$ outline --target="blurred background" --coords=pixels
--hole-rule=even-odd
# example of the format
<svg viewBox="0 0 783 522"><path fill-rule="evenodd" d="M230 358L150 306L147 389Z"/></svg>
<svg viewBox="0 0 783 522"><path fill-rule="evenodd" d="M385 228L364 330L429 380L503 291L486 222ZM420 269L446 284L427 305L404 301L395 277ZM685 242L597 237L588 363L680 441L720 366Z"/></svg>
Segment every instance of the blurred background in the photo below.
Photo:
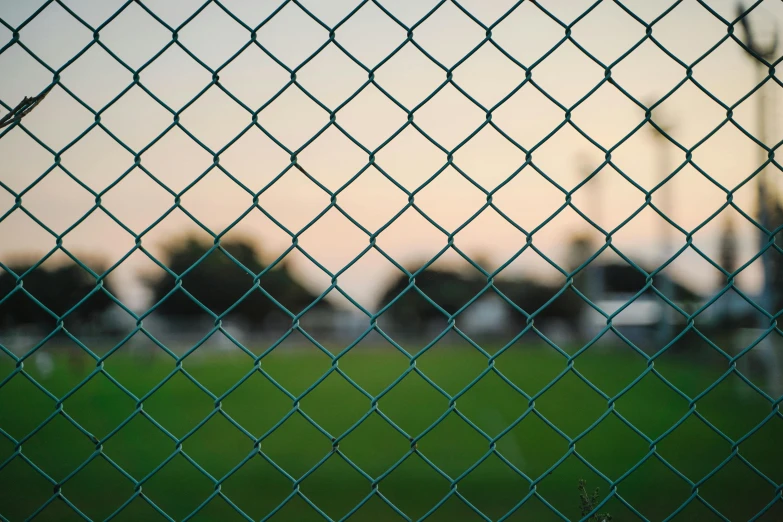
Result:
<svg viewBox="0 0 783 522"><path fill-rule="evenodd" d="M45 99L20 122L0 130L0 338L8 368L34 348L33 369L46 387L67 355L74 387L89 375L87 352L140 355L297 352L341 354L344 349L412 354L464 348L486 356L529 346L566 357L586 347L622 365L631 356L642 372L653 354L683 366L680 387L695 383L692 398L723 374L734 355L745 372L731 393L749 393L765 402L783 393L780 330L769 325L783 307L782 173L774 154L783 137L780 68L768 68L783 56L777 37L783 22L783 3L773 0L742 4L732 0L662 2L516 1L264 1L66 0L55 2L0 0L0 114L52 86ZM734 399L723 414L750 408ZM733 26L739 8L752 10ZM506 426L521 413L510 407ZM687 367L708 373L688 378Z"/></svg>
<svg viewBox="0 0 783 522"><path fill-rule="evenodd" d="M646 285L644 273L659 269L656 289L695 310L727 286L726 271L745 296L761 296L765 278L760 251L758 194L767 197L769 231L780 221L780 170L772 163L763 190L758 187L768 148L780 141L779 79L757 75L759 62L730 37L718 15L733 21L737 5L731 1L709 3L683 1L655 24L654 39L645 39L644 21L653 21L669 6L632 2L624 6L602 1L575 25L569 42L553 16L567 24L587 10L590 2L523 4L507 14L513 2L463 5L476 20L448 1L416 26L414 42L392 17L412 25L434 7L424 2L393 2L388 12L366 3L329 38L328 30L295 4L286 4L258 31L255 46L248 32L281 6L274 2L224 2L235 20L216 4L207 5L172 38L161 22L176 27L197 12L200 2L131 4L115 15L122 2L77 1L49 5L18 32L20 45L9 45L0 56L4 76L0 97L7 106L49 87L56 69L60 81L24 123L7 131L0 142L3 218L0 224L0 261L17 271L44 260L28 278L52 276L74 280L75 273L55 271L78 258L102 276L117 298L134 313L147 312L173 285L160 263L180 274L220 237L227 252L236 246L251 270L269 266L270 293L295 315L325 293L318 321L329 334L351 337L408 285L409 274L427 265L418 282L433 278L432 299L453 314L484 288L489 273L526 314L534 313L566 284L566 274L599 253L582 274L581 292L610 314ZM215 252L215 262L184 278L237 277L235 284L192 289L218 315L252 286L252 277ZM607 321L569 291L539 317L560 321L547 333L591 338ZM467 329L516 331L528 318L491 290L461 313ZM655 318L684 321L651 289L644 298L615 318L615 325L654 327ZM757 47L772 47L782 9L778 2L764 2L751 12ZM257 291L259 303L235 311L237 327L262 333L275 306ZM179 316L215 322L183 295L155 311L144 324ZM327 25L334 25L357 6L349 1L302 5ZM5 2L2 9L5 35L37 10L36 2ZM412 292L405 300L420 302L418 330L446 317ZM764 316L731 291L719 300L736 314ZM76 289L52 307L60 314L84 296L83 289ZM7 300L0 316L19 326L21 309ZM114 309L110 321L135 320L107 299L100 309ZM100 29L98 42L66 9ZM406 301L380 317L389 320L413 308ZM779 252L770 251L768 276L780 271ZM707 323L720 307L713 305L696 319ZM644 123L644 109L632 100L651 107L654 125ZM16 279L5 271L3 284L13 288ZM84 272L84 286L93 286L94 276ZM490 42L479 24L492 25ZM610 84L601 65L612 65ZM738 23L735 38L747 38Z"/></svg>

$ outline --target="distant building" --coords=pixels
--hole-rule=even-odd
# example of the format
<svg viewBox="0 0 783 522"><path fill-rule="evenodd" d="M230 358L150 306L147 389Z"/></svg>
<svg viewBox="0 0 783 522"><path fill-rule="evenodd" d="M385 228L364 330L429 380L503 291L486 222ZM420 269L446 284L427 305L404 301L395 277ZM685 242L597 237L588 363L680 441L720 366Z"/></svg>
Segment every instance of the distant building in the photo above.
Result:
<svg viewBox="0 0 783 522"><path fill-rule="evenodd" d="M635 268L627 264L612 263L610 264L592 264L585 268L582 277L589 299L605 313L609 315L619 312L612 319L612 324L626 337L641 348L655 348L655 333L665 320L672 321L674 335L678 334L677 325L684 326L686 322L680 313L666 314L668 304L650 288L634 299L646 285L646 276ZM653 284L657 290L669 289L671 295L665 296L680 308L688 312L695 310L704 301L703 297L675 280L667 280L668 274L659 274L654 277ZM598 334L606 325L605 317L585 304L581 324L581 334L586 338L591 338Z"/></svg>

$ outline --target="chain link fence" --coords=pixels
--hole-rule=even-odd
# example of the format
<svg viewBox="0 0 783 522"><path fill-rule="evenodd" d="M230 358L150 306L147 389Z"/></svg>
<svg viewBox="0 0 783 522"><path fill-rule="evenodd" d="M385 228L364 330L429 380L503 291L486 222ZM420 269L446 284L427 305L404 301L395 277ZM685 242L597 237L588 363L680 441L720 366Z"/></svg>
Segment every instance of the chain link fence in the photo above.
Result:
<svg viewBox="0 0 783 522"><path fill-rule="evenodd" d="M207 0L178 25L172 25L146 0L128 0L98 23L90 23L66 0L48 0L18 25L0 19L8 35L0 54L22 50L48 71L51 83L30 98L0 101L4 112L0 139L22 131L50 154L52 163L21 191L0 181L0 189L13 199L0 221L22 212L49 235L51 251L21 273L6 263L0 266L16 282L0 299L0 305L23 295L44 311L56 327L22 354L13 352L2 338L0 348L13 363L0 382L0 392L24 379L55 405L44 419L20 434L6 412L25 407L9 405L0 419L0 436L5 439L0 474L6 484L16 479L20 462L40 476L50 488L32 512L19 514L8 497L0 508L0 519L46 517L54 505L66 505L66 515L89 520L90 497L77 494L79 475L98 460L127 479L123 502L103 518L121 518L128 507L142 501L165 520L178 518L148 494L148 485L173 459L183 457L209 481L210 489L184 517L199 517L212 501L221 500L242 520L278 518L291 502L305 502L311 515L327 519L362 518L363 507L381 502L389 519L428 518L456 499L476 520L515 519L531 502L546 508L540 518L571 519L541 493L541 484L569 459L576 459L601 481L603 497L582 505L581 520L597 520L601 512L621 510L631 519L650 519L622 494L623 482L652 463L663 466L690 491L665 518L674 518L699 504L702 515L728 520L700 491L727 466L738 461L766 486L766 503L754 511L752 519L774 518L783 497L781 480L743 453L743 444L781 419L781 391L759 385L739 368L744 356L765 346L773 361L781 311L771 281L775 281L773 254L782 254L777 210L768 194L774 182L758 183L758 208L743 208L734 201L735 193L763 176L780 176L782 167L776 158L777 148L760 130L741 125L733 113L755 102L763 87L783 87L776 71L780 63L775 43L759 43L748 24L760 0L728 16L704 0L691 3L723 28L723 35L692 61L679 57L656 38L656 27L677 14L678 0L648 20L622 1L597 0L566 21L544 2L520 0L488 23L457 0L438 1L413 23L404 21L383 0L358 2L336 24L325 23L304 2L285 0L257 25L251 25L220 0ZM760 165L738 185L724 185L700 167L693 156L719 129L732 126L760 148ZM665 186L687 166L695 169L725 196L725 203L694 229L682 228L657 201ZM97 127L134 158L127 170L98 192L60 161L63 155ZM58 168L93 197L93 204L81 217L58 233L25 206L27 194ZM538 309L524 309L496 286L496 278L518 255L533 250L564 277L564 284ZM612 169L644 196L644 203L614 228L605 228L574 203L577 193L605 168ZM180 190L174 190L145 166L145 154L175 128L183 132L214 160L209 168ZM492 200L498 191L522 171L535 171L560 193L561 201L556 211L532 229L520 226ZM693 235L731 207L751 224L758 238L752 258L729 271L693 244ZM489 190L463 170L454 156L485 128L492 128L525 157L506 181ZM172 207L142 230L133 230L104 206L101 199L136 169L169 195ZM470 258L454 239L490 208L525 236L514 256L492 272ZM222 171L253 203L225 229L215 231L180 204L182 199L212 171ZM749 430L730 436L699 412L698 403L726 381L737 377L766 404L767 414ZM410 271L377 244L377 238L406 211L415 211L446 238L446 245L416 271ZM176 272L147 248L147 235L176 209L183 212L213 240L201 257L184 271ZM56 5L94 37L62 66L52 66L25 44L25 28ZM134 239L134 247L111 266L99 272L65 247L68 235L94 213L103 213ZM723 359L719 376L697 394L684 391L661 373L655 363L685 336L698 337ZM570 127L599 150L604 160L571 189L536 164L537 151L564 127ZM287 166L261 190L253 190L219 160L250 129L259 130L289 157ZM659 215L683 243L663 262L648 272L613 243L613 237L639 214L651 210ZM629 132L609 146L597 142L571 117L578 108L607 85L644 113ZM366 247L340 270L330 270L298 243L301 235L335 209L365 235ZM381 255L408 279L399 295L373 313L339 286L341 276L370 252ZM687 476L657 450L668 436L696 418L726 443L721 461L698 478ZM102 49L133 78L123 90L100 107L81 99L60 77L94 47ZM654 111L681 90L695 87L724 112L721 120L690 147L679 142L670 130L653 117ZM417 204L417 197L447 169L454 169L485 199L481 208L455 229L447 229ZM341 206L341 195L370 168L377 169L408 202L377 230L370 230ZM48 309L27 282L31 274L56 252L63 252L90 276L90 290L65 312ZM289 309L264 287L264 277L291 252L300 252L327 276L331 285L299 311ZM260 211L289 237L291 243L276 260L258 272L224 246L224 237L251 212ZM617 409L615 404L651 375L658 379L688 408L660 434L652 437ZM678 68L680 79L669 91L653 100L637 100L612 74L640 46L651 43ZM171 291L141 313L124 304L105 282L132 254L141 252L173 280ZM299 229L291 230L260 203L263 195L290 171L298 171L329 198L329 204ZM740 46L759 74L754 88L729 104L696 80L694 69L724 45ZM457 310L448 311L418 286L417 281L445 252L455 252L482 275L482 288ZM252 369L222 393L215 393L188 370L186 360L212 336L221 334L252 359ZM561 120L533 145L520 145L493 117L518 91L533 88L561 111ZM329 188L299 162L306 149L328 130L337 130L365 155L365 165L336 190ZM133 89L140 89L169 114L165 129L143 146L130 146L105 124L102 116ZM607 393L578 369L578 360L605 335L613 334L644 361L644 367L616 393ZM341 28L369 4L406 33L405 39L375 65L365 64L341 43ZM284 86L258 106L249 105L221 82L221 73L248 49L259 50L290 77ZM177 48L211 76L211 81L180 107L171 106L144 82L145 73L169 48ZM407 294L417 294L437 310L447 325L418 352L410 352L378 324L384 314ZM130 7L142 9L168 36L168 43L144 63L132 67L103 40L106 29ZM416 188L406 187L385 170L377 156L402 133L413 129L441 152L445 162ZM186 276L217 251L250 277L244 296L224 310L212 310L189 291ZM209 316L210 327L200 340L178 354L147 329L144 322L175 294L183 294ZM736 293L761 316L748 344L731 353L700 331L696 320L727 293ZM170 380L183 376L197 386L212 404L209 412L182 436L175 435L144 407ZM603 253L612 251L644 278L644 286L614 311L602 310L578 279ZM603 71L603 77L572 103L563 103L536 81L537 73L562 46L572 46ZM570 209L605 240L576 267L563 268L536 245L536 239L551 221ZM605 3L624 11L624 23L642 28L644 35L612 62L604 62L582 45L573 32ZM419 447L422 439L454 413L482 439L485 450L460 474L446 472ZM661 182L646 189L612 160L616 150L651 126L679 157ZM419 367L418 360L447 335L457 335L483 357L483 369L458 391L447 391ZM490 46L521 71L522 80L493 105L484 104L455 81L454 73ZM105 364L137 334L145 336L172 359L175 366L144 394L120 381ZM291 148L262 124L260 114L293 89L304 95L327 115L329 120L297 148ZM452 87L484 116L479 126L452 146L439 143L417 120L417 116L443 89ZM444 8L456 8L463 19L485 33L480 42L451 66L442 63L416 39L422 25ZM100 437L69 413L67 400L101 376L134 403L133 411ZM494 363L521 339L532 332L563 358L556 375L537 391L525 390ZM376 73L397 54L413 47L441 72L436 88L415 105L402 103L376 79ZM611 477L577 450L581 442L610 417L629 429L645 447L644 454L624 471ZM268 348L257 352L233 335L223 320L250 295L259 292L273 301L286 320L286 329ZM416 433L404 429L383 411L383 399L411 374L420 378L448 402L435 421ZM288 408L270 428L258 434L230 415L222 404L252 376L260 376L288 398ZM574 294L600 317L598 330L575 350L568 350L539 331L535 320L561 296ZM565 432L536 405L568 376L577 378L604 402L602 413L576 434ZM460 331L461 313L486 295L495 295L524 318L525 326L495 351ZM212 89L227 95L242 112L243 129L219 147L207 146L179 117ZM107 450L112 438L140 417L150 422L170 441L170 453L143 476L128 471ZM373 147L341 126L341 115L364 90L373 88L408 116L406 121ZM212 474L187 452L188 442L215 416L226 420L249 444L246 458L221 475ZM500 450L500 440L527 418L543 421L551 438L564 441L567 447L552 465L531 476ZM299 392L291 391L266 370L265 361L293 334L299 334L329 358L329 368ZM498 27L524 6L559 26L560 38L534 61L525 63L492 38ZM692 310L685 310L666 287L661 273L684 253L694 251L722 274L722 288ZM331 447L313 466L298 475L265 453L267 439L294 416L315 428ZM459 410L460 400L488 375L502 379L526 405L494 435ZM254 459L262 458L288 481L289 493L268 511L252 515L222 487ZM363 71L362 85L338 103L323 103L297 77L320 53L337 50ZM370 334L382 339L405 357L407 367L378 392L370 392L339 363ZM295 66L281 60L260 41L266 27L294 7L328 35L311 54ZM210 66L178 37L208 8L222 11L245 43L223 64ZM645 293L656 295L679 322L652 354L640 349L613 321ZM419 458L448 485L426 512L412 515L385 494L385 480L412 458ZM92 115L95 121L61 148L52 145L25 126L26 119L52 101L51 89L59 89ZM73 465L63 477L54 477L23 448L57 421L69 424L93 447L87 458ZM343 431L326 429L300 402L337 375L368 401L369 408ZM68 339L94 362L84 379L55 393L29 368L37 352L55 337ZM362 314L360 335L336 350L317 341L302 319L331 293L339 293ZM460 485L489 459L497 459L523 484L514 503L499 516L490 515L463 493ZM302 484L332 460L341 458L364 483L364 492L346 513L336 516L310 497ZM386 423L407 446L402 456L376 472L367 472L340 448L349 436L373 418ZM106 350L99 349L68 330L78 311L98 295L107 298L134 322L130 332ZM741 289L734 280L759 259L764 261L763 290L756 296ZM667 488L653 484L649 496L662 496ZM578 507L577 481L568 494ZM759 120L763 122L766 109L762 104ZM252 485L261 492L264 482Z"/></svg>

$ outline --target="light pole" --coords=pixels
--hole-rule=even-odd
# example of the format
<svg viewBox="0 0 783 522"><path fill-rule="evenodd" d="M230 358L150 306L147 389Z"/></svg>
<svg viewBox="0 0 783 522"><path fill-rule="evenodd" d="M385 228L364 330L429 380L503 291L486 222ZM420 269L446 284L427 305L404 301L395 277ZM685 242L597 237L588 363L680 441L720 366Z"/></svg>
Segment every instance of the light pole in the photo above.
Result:
<svg viewBox="0 0 783 522"><path fill-rule="evenodd" d="M666 179L671 173L671 164L667 136L671 131L673 125L660 118L655 122L660 131L654 128L653 138L658 145L657 156L661 180ZM662 311L658 331L659 349L672 340L671 334L676 312L668 303L661 302ZM672 245L672 227L666 220L661 219L662 227L660 234L660 265L666 264L673 252ZM664 184L657 191L660 196L658 207L671 221L674 208L671 202L671 189ZM662 274L660 290L668 299L676 302L675 298L671 276Z"/></svg>
<svg viewBox="0 0 783 522"><path fill-rule="evenodd" d="M774 32L772 41L766 46L761 46L756 39L741 1L737 6L737 14L745 33L745 44L748 55L753 61L755 66L757 86L763 83L769 75L769 66L765 63L775 58L778 44L778 33L776 27ZM772 195L773 187L769 185L766 173L766 166L758 173L757 190L757 209L759 222L763 229L768 230L770 225L769 212L769 199ZM758 139L766 148L767 136L767 122L768 102L764 88L759 88L755 94L757 102L757 111ZM759 304L764 310L769 310L771 303L772 266L769 255L763 254L761 258L763 273L763 280ZM760 165L765 163L768 159L768 152L763 148L759 147L758 152ZM760 249L765 249L769 239L764 232L759 232ZM761 317L762 327L766 329L765 318Z"/></svg>
<svg viewBox="0 0 783 522"><path fill-rule="evenodd" d="M603 210L602 184L599 177L600 171L584 186L580 189L587 192L588 206L588 215L591 220L603 228L605 224L602 224ZM584 179L591 175L595 169L592 165L588 154L583 153L578 156L579 169L582 174ZM588 231L594 230L593 226L588 224Z"/></svg>
<svg viewBox="0 0 783 522"><path fill-rule="evenodd" d="M745 44L748 55L753 60L756 71L756 81L759 86L770 77L769 61L775 59L778 45L778 33L776 25L773 34L772 41L765 46L759 45L741 2L737 6L737 15L745 33ZM768 380L767 385L771 394L776 397L783 392L783 369L778 355L768 334L758 345L754 351L764 362ZM766 164L758 174L757 191L758 217L759 223L764 230L770 230L770 201L777 197L774 187L768 182ZM773 267L769 254L760 255L763 272L763 282L758 304L764 310L771 312L773 307L772 291ZM759 88L755 94L757 101L757 139L763 146L767 148L767 115L769 108L769 101L763 88ZM761 230L759 236L760 251L766 248L770 238ZM760 166L768 161L768 153L765 148L759 147ZM759 319L761 331L769 327L768 319L762 315Z"/></svg>
<svg viewBox="0 0 783 522"><path fill-rule="evenodd" d="M584 188L588 188L589 212L591 220L603 229L607 226L603 222L603 185L600 180L600 173L599 171ZM590 275L587 279L587 287L588 295L592 300L603 299L605 289L604 280L604 271L600 264L594 259L592 271L588 271ZM590 159L588 155L584 153L579 157L580 169L586 178L595 170L591 165ZM602 246L601 241L596 245L590 244L590 250L595 246L598 251ZM591 233L593 229L592 225L588 225L588 229Z"/></svg>

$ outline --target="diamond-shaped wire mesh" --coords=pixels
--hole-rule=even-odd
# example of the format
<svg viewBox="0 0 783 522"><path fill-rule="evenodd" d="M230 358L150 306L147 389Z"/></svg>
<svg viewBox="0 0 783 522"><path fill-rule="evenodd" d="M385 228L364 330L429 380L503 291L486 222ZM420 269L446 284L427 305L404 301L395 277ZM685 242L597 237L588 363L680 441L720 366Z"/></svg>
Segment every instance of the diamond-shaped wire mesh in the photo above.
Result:
<svg viewBox="0 0 783 522"><path fill-rule="evenodd" d="M547 500L546 479L576 465L602 485L603 498L579 515L584 520L612 510L616 518L649 520L642 507L670 495L666 482L685 484L687 494L663 503L669 506L661 518L729 518L703 492L725 472L762 484L764 502L748 515L754 519L780 516L783 482L743 448L771 426L778 426L782 398L769 393L740 370L740 362L752 349L783 333L778 324L781 312L767 293L749 295L734 280L765 255L783 254L777 238L782 227L768 211L742 208L734 195L763 175L779 176L778 147L735 117L765 90L783 86L776 71L782 57L761 52L744 27L761 0L731 15L705 0L676 0L651 16L649 3L600 0L582 5L571 18L559 3L528 0L494 6L489 22L468 7L471 2L440 0L404 21L385 0L362 1L329 21L304 2L285 0L253 26L231 1L208 0L174 23L164 3L142 0L93 5L89 16L65 0L47 0L20 23L0 19L5 40L0 56L20 53L47 70L46 88L19 103L1 100L5 114L0 139L22 131L54 160L15 186L0 182L12 202L0 217L0 224L22 214L47 234L50 251L21 274L0 263L16 284L0 298L0 304L29 299L57 324L46 336L19 355L0 338L0 349L14 362L0 383L1 485L33 474L48 486L30 513L21 514L13 507L18 498L0 497L0 517L228 517L214 512L216 500L242 519L301 518L305 514L328 519L426 518L450 510L456 502L477 520L512 519L534 506L537 518L572 516ZM682 245L652 271L646 271L614 243L625 227L642 212L654 212L683 238ZM51 310L36 298L30 276L53 255L63 253L91 276L91 291L67 310ZM694 243L694 235L731 208L753 225L754 256L728 271ZM700 330L696 320L728 293L735 293L761 318L754 338L737 351L723 348ZM198 261L177 272L151 252L149 238L170 215L183 213L210 237L211 245ZM136 312L120 300L104 282L134 254L142 257L174 281L170 291L145 310ZM537 309L525 310L505 293L499 275L515 258L534 252L564 280ZM289 309L265 286L265 278L288 254L306 257L327 279L325 290L298 313ZM727 184L699 165L699 155L715 135L728 128L763 154L763 162L739 184ZM644 294L654 294L681 324L651 354L637 347L617 325L617 317ZM223 323L232 310L252 295L264 294L287 320L287 329L261 351L233 335ZM264 269L257 270L224 246L224 236L258 211L281 231L288 247ZM574 295L603 318L595 335L572 351L538 329L537 322L563 295ZM542 229L562 214L574 212L601 238L601 246L567 269L537 246ZM614 252L644 280L614 311L602 309L578 278L603 254ZM183 281L217 252L247 276L247 288L225 311L212 310ZM719 291L693 309L685 309L673 297L661 275L679 257L693 253L718 271L724 280ZM655 203L665 184L689 170L726 200L691 226L683 226L670 216L672 209ZM472 338L459 326L465 310L484 296L497 295L525 323L497 350ZM96 269L68 249L68 237L87 219L105 218L131 238L127 249L109 268ZM383 232L413 213L446 239L420 268L410 272L378 240ZM405 275L397 296L374 312L339 285L351 270L370 257L385 260ZM712 92L693 74L724 45L740 46L759 74L751 90L735 95ZM655 365L685 337L720 355L722 368L701 390L684 389ZM412 295L427 301L442 322L433 339L417 352L385 330L378 322L397 303ZM728 382L738 381L762 399L765 415L747 429L715 424L696 407ZM647 185L625 170L617 157L625 144L652 128L680 159L664 179ZM133 319L133 327L107 350L98 348L68 330L92 297L104 296ZM182 353L163 343L147 324L177 294L208 316L210 327ZM338 349L318 341L303 317L331 295L339 294L363 314L362 331ZM681 140L652 114L669 100L688 90L700 91L724 116L708 123L694 140ZM482 276L467 302L453 306L430 298L423 282L428 267L454 252ZM491 213L519 239L513 254L492 271L459 246L458 235ZM49 223L28 205L37 185L62 173L91 196L70 223ZM639 99L615 76L637 50L661 54L678 79L654 100ZM547 147L557 147L559 131L581 136L603 158L570 189L555 170L535 162ZM585 372L579 359L603 338L614 335L644 362L610 393L598 374ZM36 354L56 335L88 355L94 364L67 382L45 382L28 369ZM253 360L251 369L232 375L220 391L185 360L218 337ZM335 219L348 220L365 247L327 260L310 253L299 241L315 225ZM362 156L339 183L326 183L301 161L331 132ZM404 499L387 494L386 484L415 459L422 474L434 474L444 487L422 513L406 512ZM515 364L531 364L532 375L541 378L540 387L514 378L515 367L501 368L501 357L532 336L562 357L554 375L536 375L536 357ZM142 183L150 192L165 192L171 203L153 211L151 219L125 218L105 204L120 183ZM110 357L138 337L173 359L174 367L158 375L152 369L138 384ZM92 115L75 138L62 144L47 134L46 122L26 125L44 104L77 104ZM604 171L626 180L629 200L639 200L609 227L587 188ZM129 161L126 170L108 173L99 189L62 161L68 155L115 147ZM579 120L574 115L608 93L640 116L625 127L610 129L611 143L592 139L601 122ZM706 48L659 40L657 30L678 17L683 5L719 34ZM426 359L448 335L471 349L475 372L448 390L435 376L449 355ZM617 406L640 389L674 395L683 410L653 437L643 426L655 412L645 401L632 402L639 411L621 413ZM350 368L351 355L370 337L404 359L399 368L389 363L382 386ZM590 442L611 421L643 447L632 459L620 446L610 471L591 462ZM583 22L600 9L617 9L616 26L606 28L605 38L627 39L623 53L592 51L579 40ZM266 167L276 169L262 185L239 172L231 153L258 130L272 145L264 149ZM477 176L483 165L460 164L470 147L482 147L488 134L502 137L509 173L489 182ZM100 71L72 71L86 53L102 51L104 69L121 69L133 78L128 85L101 85L100 100L85 101L80 76L98 79ZM660 451L679 431L692 429L692 438L671 455L698 453L714 437L722 447L721 459L694 475ZM112 458L112 444L132 428L136 436L170 448L145 470L134 458ZM294 224L281 222L268 208L283 190L305 193L326 203ZM323 366L287 364L309 380L301 390L273 360L294 338L317 349ZM491 479L473 496L469 491L472 477L494 464L503 469L506 484L519 484L512 504L487 508ZM445 159L419 177L383 164L403 161L395 146L404 143L437 150ZM529 439L533 451L553 454L540 470L521 464L505 437L523 426L538 425L539 439ZM463 468L427 455L437 433L440 445L458 444L461 429L483 447ZM395 422L383 400L412 385L410 410L421 407L418 399L439 413L410 426ZM204 408L193 419L185 419L155 402L177 383L196 389ZM389 446L368 464L341 448L370 425L388 434ZM568 405L549 401L547 392L567 386L578 400L598 396L602 405L587 423L562 416ZM120 101L143 95L158 117L137 123L140 131L121 136L112 130L112 117L133 122L134 114L118 115ZM335 59L343 64L333 81L352 94L315 96L300 79ZM213 227L210 214L189 211L185 202L206 188L206 198L230 200L233 220L227 227ZM24 28L40 22L52 33L89 34L84 43L76 36L58 45L59 55L26 44ZM236 481L253 481L249 469L260 464L274 470L249 485L260 496L265 490L281 494L272 504L249 509L247 499L232 493ZM465 213L440 215L422 204L427 198L450 197L445 192L462 182L477 201L459 201ZM123 476L123 502L104 514L91 509L91 496L103 495L100 476ZM470 115L475 120L464 129L439 127L438 136L424 123L435 106ZM501 33L522 18L556 29L557 39L525 35L505 45ZM427 81L423 89L397 89L405 80L387 75L383 66L405 55L412 74ZM540 182L527 195L531 199L503 204L503 188L535 170ZM528 116L511 107L518 93L557 107L559 116L550 122L534 111ZM301 453L301 470L286 466L275 451L291 436L291 422L314 437L287 440ZM145 24L144 35L106 38L107 27L131 12ZM166 66L173 55L187 56L187 69L177 69L163 86L147 85L144 72ZM200 16L207 16L225 29L219 36L231 40L231 53L210 43L212 35L189 31ZM208 437L206 445L248 447L233 461L188 449L188 442ZM257 77L232 75L232 66L251 55L266 62L276 73ZM501 401L517 404L512 414L492 429L470 412L475 406L483 415ZM42 419L25 415L22 394L41 394L55 405ZM66 434L56 454L47 456L35 448L36 435L55 428ZM89 415L97 406L81 398L91 386L95 397L113 397L115 417L96 420ZM195 172L189 181L163 178L152 161L171 161ZM341 485L325 493L306 489L308 478L325 472ZM231 415L231 402L245 385L258 392L245 407L251 413ZM655 478L642 496L623 497L623 486L651 472ZM430 45L427 24L440 26L440 35L457 34L449 46ZM555 55L568 53L574 69L544 74ZM308 399L327 388L333 412L307 407ZM508 70L502 78L486 78L485 63L502 60ZM324 506L356 485L337 516ZM554 192L559 203L548 211L536 206L544 191ZM203 484L176 488L182 474L196 472ZM396 45L373 45L374 34L399 34ZM156 157L156 144L169 140L173 160ZM128 45L139 46L149 58L124 60ZM360 188L369 175L384 186L372 195ZM206 111L207 130L188 122L194 111ZM472 95L471 82L485 78L491 89ZM378 219L359 216L354 205L370 205ZM315 126L297 114L311 110L320 120ZM537 218L515 212L514 205L529 206ZM176 495L195 501L168 509ZM89 137L97 128L108 138L96 144ZM175 392L169 408L191 399ZM769 288L773 272L765 264L764 285ZM589 89L581 91L575 79L590 79ZM574 506L578 506L577 481L571 485ZM642 29L638 39L622 28ZM58 463L55 473L39 462ZM486 382L496 394L484 397ZM61 13L53 27L51 9Z"/></svg>

